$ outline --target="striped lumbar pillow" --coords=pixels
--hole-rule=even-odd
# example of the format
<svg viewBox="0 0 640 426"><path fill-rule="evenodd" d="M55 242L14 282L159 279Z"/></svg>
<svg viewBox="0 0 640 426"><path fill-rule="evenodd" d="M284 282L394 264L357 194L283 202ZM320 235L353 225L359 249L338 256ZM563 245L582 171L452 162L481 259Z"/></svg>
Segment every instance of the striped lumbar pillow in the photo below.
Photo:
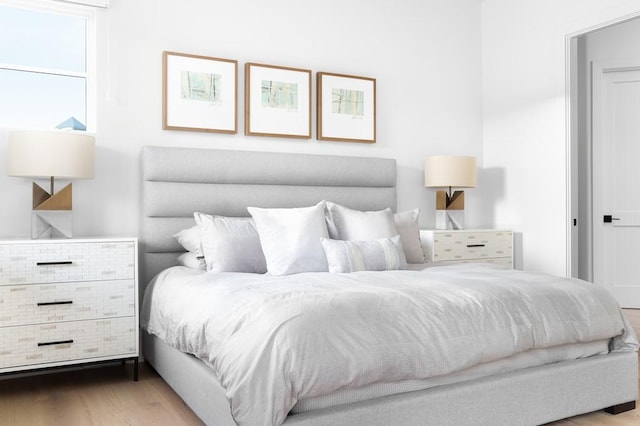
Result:
<svg viewBox="0 0 640 426"><path fill-rule="evenodd" d="M393 237L367 241L339 240L335 240L324 238L320 238L326 255L330 272L338 272L336 273L363 271L376 271L402 269L406 268L406 260L399 234Z"/></svg>

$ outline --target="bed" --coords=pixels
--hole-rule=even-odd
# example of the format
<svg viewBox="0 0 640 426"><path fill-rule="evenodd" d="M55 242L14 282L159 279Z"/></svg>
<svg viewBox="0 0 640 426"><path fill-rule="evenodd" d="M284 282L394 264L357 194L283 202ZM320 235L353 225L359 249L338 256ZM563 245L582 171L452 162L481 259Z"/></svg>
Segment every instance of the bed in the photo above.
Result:
<svg viewBox="0 0 640 426"><path fill-rule="evenodd" d="M142 154L143 175L142 284L151 283L154 276L190 274L174 267L177 257L184 251L171 235L193 225L193 211L199 211L227 217L248 217L247 205L267 208L290 208L312 206L324 199L363 211L373 211L396 207L396 163L389 159L156 147L144 147ZM497 425L540 424L600 409L615 413L634 408L637 395L637 353L633 350L607 351L596 348L594 355L521 369L497 369L491 374L467 375L455 380L439 377L440 381L425 388L406 386L403 391L394 390L391 394L370 392L368 396L331 404L311 404L305 409L295 409L283 419L284 425L375 425L402 424L467 425L488 424ZM180 351L155 335L142 331L144 358L207 425L234 425L237 414L211 365L188 353ZM452 269L467 268L466 274L484 275L487 265L450 265L402 275L411 291L416 289L408 284L418 274L450 274ZM635 336L627 336L628 347L634 347ZM191 278L195 284L203 278L198 275ZM239 278L232 276L231 285Z"/></svg>

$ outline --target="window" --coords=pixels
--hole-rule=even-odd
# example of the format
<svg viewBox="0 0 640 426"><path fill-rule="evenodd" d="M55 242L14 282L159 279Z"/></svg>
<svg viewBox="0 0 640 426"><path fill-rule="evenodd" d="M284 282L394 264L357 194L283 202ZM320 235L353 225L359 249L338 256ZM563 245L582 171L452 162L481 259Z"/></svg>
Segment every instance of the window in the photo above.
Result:
<svg viewBox="0 0 640 426"><path fill-rule="evenodd" d="M0 0L0 126L14 128L39 128L43 129L70 128L77 130L95 130L95 84L94 71L95 43L94 38L95 12L91 7L63 4L57 1L28 0L16 1Z"/></svg>

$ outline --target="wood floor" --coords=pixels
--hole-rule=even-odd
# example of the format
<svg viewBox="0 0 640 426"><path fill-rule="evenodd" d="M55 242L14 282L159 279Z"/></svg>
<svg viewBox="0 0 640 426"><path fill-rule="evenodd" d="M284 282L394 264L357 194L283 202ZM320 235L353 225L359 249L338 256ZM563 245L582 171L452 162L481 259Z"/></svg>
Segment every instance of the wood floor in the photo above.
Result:
<svg viewBox="0 0 640 426"><path fill-rule="evenodd" d="M153 370L141 364L139 382L131 381L131 367L112 366L18 378L12 378L0 381L0 426L47 425L202 425L200 421L182 401ZM600 411L548 424L567 426L640 426L640 410L637 409L615 416ZM624 310L636 331L640 336L640 310Z"/></svg>

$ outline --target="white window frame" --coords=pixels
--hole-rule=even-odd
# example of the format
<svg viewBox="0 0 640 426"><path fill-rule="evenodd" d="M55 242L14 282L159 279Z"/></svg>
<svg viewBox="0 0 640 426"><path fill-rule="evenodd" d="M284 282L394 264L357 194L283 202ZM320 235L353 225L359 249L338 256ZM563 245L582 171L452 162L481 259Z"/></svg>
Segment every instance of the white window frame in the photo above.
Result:
<svg viewBox="0 0 640 426"><path fill-rule="evenodd" d="M31 72L54 75L85 78L86 88L85 112L86 116L86 132L95 132L97 127L97 80L96 76L97 62L96 8L81 4L90 4L85 1L69 2L62 0L0 0L0 5L5 6L42 12L71 16L85 19L86 23L86 72L76 72L51 68L44 68L25 66L13 64L0 63L0 69L25 72ZM93 2L94 4L102 3L106 5L99 7L107 7L108 0Z"/></svg>

